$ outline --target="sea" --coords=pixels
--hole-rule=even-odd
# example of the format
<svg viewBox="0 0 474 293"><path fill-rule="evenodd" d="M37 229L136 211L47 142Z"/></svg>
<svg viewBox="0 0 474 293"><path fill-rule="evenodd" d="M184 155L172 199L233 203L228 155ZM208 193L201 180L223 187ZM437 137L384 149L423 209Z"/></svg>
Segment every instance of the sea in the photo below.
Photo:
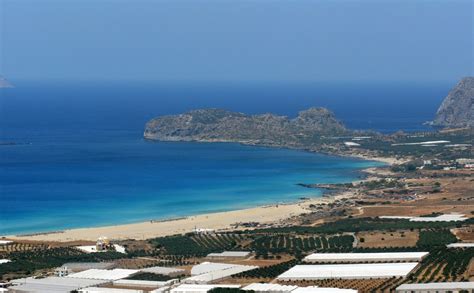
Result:
<svg viewBox="0 0 474 293"><path fill-rule="evenodd" d="M118 82L16 81L14 88L0 89L0 235L46 232L72 228L111 225L174 218L204 213L238 209L260 205L293 202L302 198L322 196L321 190L302 187L298 184L348 182L360 178L362 168L381 165L383 163L285 149L247 146L229 143L154 142L142 139L145 122L158 115L175 114L198 108L221 108L253 114L270 112L295 117L298 112L312 106L328 107L351 129L369 129L385 133L430 130L422 123L431 119L452 85L447 84L391 83L309 83L295 84L267 83L184 83Z"/></svg>

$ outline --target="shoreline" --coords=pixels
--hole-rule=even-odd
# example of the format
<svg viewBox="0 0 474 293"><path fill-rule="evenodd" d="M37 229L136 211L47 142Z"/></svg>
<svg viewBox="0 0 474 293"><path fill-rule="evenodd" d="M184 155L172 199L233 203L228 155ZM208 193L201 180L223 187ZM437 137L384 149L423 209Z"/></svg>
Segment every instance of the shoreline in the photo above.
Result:
<svg viewBox="0 0 474 293"><path fill-rule="evenodd" d="M342 193L300 200L296 202L279 204L269 204L250 208L221 212L208 213L172 219L154 220L129 224L125 224L95 227L66 229L61 231L43 232L20 235L5 235L4 238L9 240L26 241L42 241L59 242L82 241L95 241L100 237L105 236L113 240L124 240L128 239L143 240L152 238L192 232L195 228L202 229L211 229L217 232L233 230L236 230L235 226L239 224L257 222L261 225L274 224L285 224L285 220L311 211L308 206L316 204L326 203L326 204L353 196L348 192L342 192Z"/></svg>
<svg viewBox="0 0 474 293"><path fill-rule="evenodd" d="M277 224L284 224L283 221L295 216L310 212L309 205L333 202L337 200L350 198L355 195L347 191L329 192L321 189L322 193L321 197L315 197L293 201L286 203L273 203L247 208L225 211L220 211L174 218L152 219L134 223L67 229L57 231L43 232L39 231L30 233L7 235L0 235L1 238L13 240L64 242L77 241L95 241L100 237L106 236L110 239L117 240L133 239L142 240L159 237L192 232L195 228L202 229L210 229L218 231L235 230L235 225L239 223L246 223L257 222L262 225ZM395 164L399 164L405 161L396 158L382 157L371 157L359 154L337 154L321 153L321 154L381 162L387 164L383 166L377 166L360 169L358 172L366 175L364 179L355 179L351 182L355 183L366 179L374 170ZM312 153L319 153L312 150L298 149Z"/></svg>

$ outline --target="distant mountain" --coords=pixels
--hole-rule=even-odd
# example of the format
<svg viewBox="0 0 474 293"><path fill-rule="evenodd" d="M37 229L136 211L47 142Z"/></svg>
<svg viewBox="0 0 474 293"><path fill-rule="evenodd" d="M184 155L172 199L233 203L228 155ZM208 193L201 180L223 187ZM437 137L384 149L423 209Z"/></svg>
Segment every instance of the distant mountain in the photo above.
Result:
<svg viewBox="0 0 474 293"><path fill-rule="evenodd" d="M474 127L474 77L465 77L452 89L442 103L437 112L434 120L431 124L435 126L452 127Z"/></svg>
<svg viewBox="0 0 474 293"><path fill-rule="evenodd" d="M6 79L1 76L0 77L0 88L6 88L13 87L12 84L9 83Z"/></svg>
<svg viewBox="0 0 474 293"><path fill-rule="evenodd" d="M286 145L314 139L325 134L340 134L349 132L341 122L336 119L333 113L324 108L311 108L301 112L295 119L289 119L288 117L271 114L249 115L218 109L208 109L194 110L180 115L164 116L152 119L146 125L144 134L145 138L164 141L226 141Z"/></svg>

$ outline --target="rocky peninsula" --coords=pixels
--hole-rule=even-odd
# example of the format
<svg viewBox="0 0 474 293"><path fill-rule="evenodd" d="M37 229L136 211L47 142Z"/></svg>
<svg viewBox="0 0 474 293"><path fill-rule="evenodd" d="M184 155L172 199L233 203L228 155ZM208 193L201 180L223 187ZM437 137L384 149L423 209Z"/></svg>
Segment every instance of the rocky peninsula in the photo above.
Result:
<svg viewBox="0 0 474 293"><path fill-rule="evenodd" d="M250 115L218 109L208 109L194 110L183 114L158 117L151 120L146 124L144 135L146 139L165 141L185 141L234 142L277 145L293 145L314 140L323 135L343 135L351 132L336 118L332 112L324 108L311 108L299 113L297 117L293 119L273 114Z"/></svg>

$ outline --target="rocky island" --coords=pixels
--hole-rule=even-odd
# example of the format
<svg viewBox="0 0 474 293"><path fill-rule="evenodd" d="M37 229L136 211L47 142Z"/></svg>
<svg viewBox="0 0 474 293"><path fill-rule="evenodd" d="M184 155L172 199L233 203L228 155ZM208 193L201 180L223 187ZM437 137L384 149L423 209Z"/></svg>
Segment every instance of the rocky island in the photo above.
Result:
<svg viewBox="0 0 474 293"><path fill-rule="evenodd" d="M452 89L442 103L437 112L434 120L431 124L434 126L449 127L470 127L474 126L474 77L465 77Z"/></svg>
<svg viewBox="0 0 474 293"><path fill-rule="evenodd" d="M322 135L342 135L349 132L341 122L337 120L332 112L324 108L311 108L300 112L296 118L291 119L285 116L270 114L249 115L218 109L207 109L195 110L182 114L158 117L151 120L146 124L144 135L146 139L165 141L197 141L220 142L235 142L277 145L284 145L299 144L305 141L316 139Z"/></svg>

